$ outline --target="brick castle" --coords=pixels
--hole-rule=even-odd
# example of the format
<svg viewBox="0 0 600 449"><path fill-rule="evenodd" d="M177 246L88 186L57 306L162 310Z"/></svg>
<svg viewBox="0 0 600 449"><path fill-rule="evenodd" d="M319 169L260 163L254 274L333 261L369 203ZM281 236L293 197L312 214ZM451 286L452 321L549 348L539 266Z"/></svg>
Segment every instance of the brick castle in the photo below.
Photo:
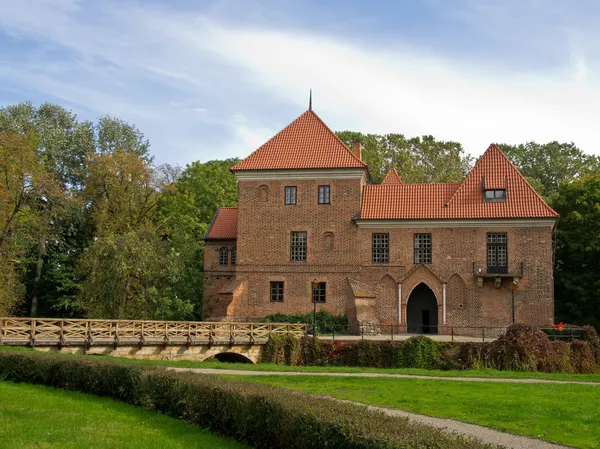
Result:
<svg viewBox="0 0 600 449"><path fill-rule="evenodd" d="M461 183L406 184L393 168L380 185L370 184L368 168L361 158L361 144L355 141L351 150L309 109L247 158L231 168L238 181L238 208L219 208L206 235L204 301L209 320L253 320L275 313L305 313L313 311L313 303L333 314L347 314L351 327L396 324L396 331L442 333L453 327L504 327L514 322L542 325L553 323L552 233L558 217L495 144L490 146Z"/></svg>

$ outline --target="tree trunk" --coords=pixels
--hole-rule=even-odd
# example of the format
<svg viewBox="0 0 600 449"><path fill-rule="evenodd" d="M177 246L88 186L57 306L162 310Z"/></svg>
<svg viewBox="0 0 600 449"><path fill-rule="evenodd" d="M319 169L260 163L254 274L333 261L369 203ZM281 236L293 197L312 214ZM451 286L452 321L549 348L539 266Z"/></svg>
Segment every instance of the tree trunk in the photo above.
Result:
<svg viewBox="0 0 600 449"><path fill-rule="evenodd" d="M32 291L32 295L30 313L30 317L35 317L37 314L38 303L39 285L41 278L44 260L44 258L46 251L46 237L44 232L39 241L39 246L34 283Z"/></svg>

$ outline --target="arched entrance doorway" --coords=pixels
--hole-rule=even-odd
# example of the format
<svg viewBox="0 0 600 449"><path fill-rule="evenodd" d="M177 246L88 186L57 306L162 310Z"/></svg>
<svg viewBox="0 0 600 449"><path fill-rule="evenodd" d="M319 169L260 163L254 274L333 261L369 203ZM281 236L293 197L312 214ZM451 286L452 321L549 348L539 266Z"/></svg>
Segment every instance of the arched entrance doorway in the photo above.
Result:
<svg viewBox="0 0 600 449"><path fill-rule="evenodd" d="M407 333L423 333L438 334L438 318L437 301L434 293L426 284L422 283L414 288L409 297L407 304Z"/></svg>

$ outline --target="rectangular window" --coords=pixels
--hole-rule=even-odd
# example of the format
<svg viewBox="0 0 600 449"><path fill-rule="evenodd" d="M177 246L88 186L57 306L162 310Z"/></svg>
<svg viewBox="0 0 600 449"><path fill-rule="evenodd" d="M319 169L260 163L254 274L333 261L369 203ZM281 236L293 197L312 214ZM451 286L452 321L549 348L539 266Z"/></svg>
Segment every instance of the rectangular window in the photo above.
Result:
<svg viewBox="0 0 600 449"><path fill-rule="evenodd" d="M508 273L508 264L507 241L507 233L487 233L487 257L488 273L495 274L503 274Z"/></svg>
<svg viewBox="0 0 600 449"><path fill-rule="evenodd" d="M228 248L226 247L221 247L219 251L219 265L227 265L228 263Z"/></svg>
<svg viewBox="0 0 600 449"><path fill-rule="evenodd" d="M431 234L422 234L414 234L414 264L432 264L432 239Z"/></svg>
<svg viewBox="0 0 600 449"><path fill-rule="evenodd" d="M291 232L291 252L290 250L291 257L291 261L306 261L307 251L307 232Z"/></svg>
<svg viewBox="0 0 600 449"><path fill-rule="evenodd" d="M389 263L389 234L385 233L372 233L372 259L373 263Z"/></svg>
<svg viewBox="0 0 600 449"><path fill-rule="evenodd" d="M236 251L236 247L233 247L231 250L231 265L236 265L236 258L237 256Z"/></svg>
<svg viewBox="0 0 600 449"><path fill-rule="evenodd" d="M285 187L285 205L295 205L296 203L296 186L289 186Z"/></svg>
<svg viewBox="0 0 600 449"><path fill-rule="evenodd" d="M484 201L487 202L505 202L506 200L506 190L504 189L488 189L484 190Z"/></svg>
<svg viewBox="0 0 600 449"><path fill-rule="evenodd" d="M318 188L318 204L330 204L330 186L328 185L320 185Z"/></svg>
<svg viewBox="0 0 600 449"><path fill-rule="evenodd" d="M270 282L270 301L273 302L283 302L284 300L284 282L280 281L276 281L274 282Z"/></svg>
<svg viewBox="0 0 600 449"><path fill-rule="evenodd" d="M326 285L325 281L320 283L319 282L317 288L313 289L313 302L320 303L325 303L326 301Z"/></svg>

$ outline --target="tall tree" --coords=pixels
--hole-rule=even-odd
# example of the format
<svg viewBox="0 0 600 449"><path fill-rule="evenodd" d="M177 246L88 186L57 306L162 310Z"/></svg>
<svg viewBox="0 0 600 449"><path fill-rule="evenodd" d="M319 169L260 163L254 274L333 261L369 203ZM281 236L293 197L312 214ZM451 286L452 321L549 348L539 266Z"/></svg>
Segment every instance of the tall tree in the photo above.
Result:
<svg viewBox="0 0 600 449"><path fill-rule="evenodd" d="M2 272L6 277L6 284L12 286L13 291L22 290L17 285L16 276L10 267L11 263L21 264L27 261L24 256L28 247L32 244L31 239L47 234L47 230L51 225L49 218L45 212L51 204L61 200L62 192L58 183L53 174L48 172L38 159L36 151L37 143L37 137L32 131L24 135L13 133L0 133L0 254L4 260Z"/></svg>
<svg viewBox="0 0 600 449"><path fill-rule="evenodd" d="M210 161L206 163L195 162L187 166L175 182L169 185L159 204L158 220L170 242L184 263L185 270L182 274L182 282L178 283L177 290L180 297L190 298L194 304L194 319L201 319L203 315L202 293L203 285L204 236L217 208L237 205L237 185L235 177L229 170L239 159L229 159L224 161Z"/></svg>
<svg viewBox="0 0 600 449"><path fill-rule="evenodd" d="M449 141L436 141L433 136L428 136L408 138L401 134L375 135L349 131L343 131L335 133L350 147L352 140L360 140L363 145L363 159L369 166L371 176L374 182L381 182L387 171L392 168L396 168L405 182L409 183L460 182L467 173L472 164L472 158L464 152L460 143Z"/></svg>
<svg viewBox="0 0 600 449"><path fill-rule="evenodd" d="M556 260L555 281L556 315L558 320L574 324L591 324L600 329L600 277L597 270L600 265L600 171L587 174L572 182L561 184L552 205L561 216L556 233Z"/></svg>

